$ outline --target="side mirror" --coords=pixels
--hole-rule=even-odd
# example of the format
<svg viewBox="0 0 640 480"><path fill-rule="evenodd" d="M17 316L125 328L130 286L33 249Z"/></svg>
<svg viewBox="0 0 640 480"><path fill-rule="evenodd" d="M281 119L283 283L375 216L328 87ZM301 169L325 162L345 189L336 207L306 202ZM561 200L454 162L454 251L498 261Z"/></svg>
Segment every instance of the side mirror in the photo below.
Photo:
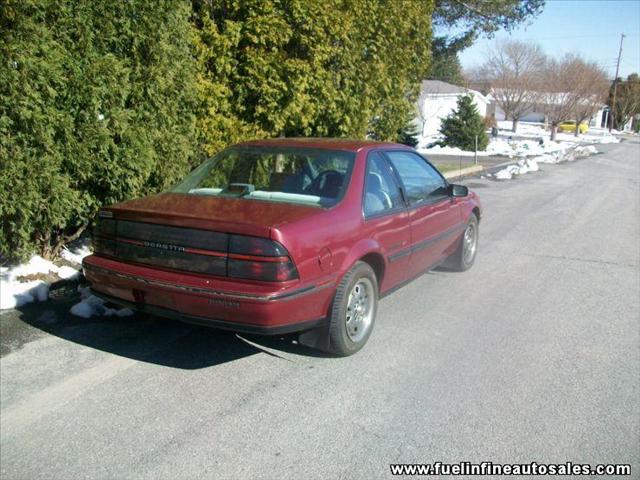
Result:
<svg viewBox="0 0 640 480"><path fill-rule="evenodd" d="M449 192L450 196L455 197L464 197L468 196L469 192L468 188L466 186L455 184L450 184L449 187Z"/></svg>

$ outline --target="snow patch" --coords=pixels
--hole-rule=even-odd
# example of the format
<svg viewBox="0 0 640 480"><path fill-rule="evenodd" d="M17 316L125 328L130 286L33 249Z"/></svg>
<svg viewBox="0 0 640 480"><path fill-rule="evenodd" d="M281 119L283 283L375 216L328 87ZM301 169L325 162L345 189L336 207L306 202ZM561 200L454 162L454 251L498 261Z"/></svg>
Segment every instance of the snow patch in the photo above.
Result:
<svg viewBox="0 0 640 480"><path fill-rule="evenodd" d="M430 148L424 148L417 150L421 153L428 155L440 155L463 156L470 156L472 157L476 154L472 151L465 151L457 147L441 146L437 145ZM491 154L487 151L479 151L477 156L487 156Z"/></svg>
<svg viewBox="0 0 640 480"><path fill-rule="evenodd" d="M71 267L67 266L61 266L63 267L59 267L57 274L61 279L72 279L78 277L79 277L80 273L79 270L77 270Z"/></svg>
<svg viewBox="0 0 640 480"><path fill-rule="evenodd" d="M496 178L502 180L510 180L514 176L519 175L523 175L530 172L535 172L539 171L539 167L538 162L534 159L521 159L515 165L510 165L499 171L493 176Z"/></svg>
<svg viewBox="0 0 640 480"><path fill-rule="evenodd" d="M479 157L490 156L503 156L511 158L536 156L558 152L564 152L576 146L576 142L553 142L544 140L520 140L500 139L492 138L489 143L486 150L477 152ZM461 148L435 145L435 146L419 148L419 152L427 155L445 155L469 157L474 156L474 152L461 150Z"/></svg>
<svg viewBox="0 0 640 480"><path fill-rule="evenodd" d="M11 268L4 267L0 268L0 309L6 309L15 308L36 301L45 301L47 298L49 285L46 281L38 279L30 280L26 280L23 278L40 274L45 275L52 273L57 275L61 268L39 256L35 255L27 262Z"/></svg>
<svg viewBox="0 0 640 480"><path fill-rule="evenodd" d="M501 156L514 157L537 156L555 152L564 152L580 143L595 144L619 143L620 139L610 134L606 129L592 128L586 133L576 137L571 133L556 132L556 141L550 141L550 132L542 123L518 123L517 133L511 132L511 121L498 121L500 135L508 138L491 138L486 151L479 151L477 156ZM466 151L453 147L436 145L434 144L443 140L441 133L419 138L418 151L426 155L474 156L474 151ZM511 139L511 136L524 137L524 140Z"/></svg>
<svg viewBox="0 0 640 480"><path fill-rule="evenodd" d="M534 158L537 163L541 163L554 164L559 163L561 158L559 155L549 154L544 154L546 155L539 156Z"/></svg>
<svg viewBox="0 0 640 480"><path fill-rule="evenodd" d="M134 312L129 308L116 309L105 306L105 301L91 294L89 288L79 288L82 300L70 308L70 313L79 317L90 319L93 316L116 316L120 317L131 316Z"/></svg>
<svg viewBox="0 0 640 480"><path fill-rule="evenodd" d="M60 253L61 257L71 262L76 264L81 265L84 258L92 253L91 251L89 239L85 239L71 246L64 247Z"/></svg>
<svg viewBox="0 0 640 480"><path fill-rule="evenodd" d="M48 297L49 283L44 279L28 279L28 277L54 275L61 279L73 279L80 275L79 270L66 265L60 266L35 254L28 262L10 267L0 267L0 310L15 308L36 301L46 301ZM83 258L91 253L89 240L85 239L68 248L64 248L61 253L61 257L70 262L80 266Z"/></svg>
<svg viewBox="0 0 640 480"><path fill-rule="evenodd" d="M597 148L592 145L588 145L590 146L580 146L575 148L574 151L577 155L582 156L588 156L593 154L597 154L598 152Z"/></svg>
<svg viewBox="0 0 640 480"><path fill-rule="evenodd" d="M619 143L620 139L613 136L624 132L612 131L613 135L609 133L607 129L593 127L589 127L589 130L585 133L575 137L574 133L567 133L558 131L556 134L556 141L562 141L600 144L613 143ZM516 135L522 137L550 139L550 132L543 123L523 122L518 122L517 132L512 132L512 121L498 121L498 127L501 135Z"/></svg>
<svg viewBox="0 0 640 480"><path fill-rule="evenodd" d="M508 167L507 167L495 173L494 178L501 180L509 180L513 177L512 170Z"/></svg>
<svg viewBox="0 0 640 480"><path fill-rule="evenodd" d="M43 301L47 299L49 286L45 281L38 280L27 282L6 282L2 279L2 286L0 294L0 309L7 309L14 308L36 301Z"/></svg>
<svg viewBox="0 0 640 480"><path fill-rule="evenodd" d="M567 161L572 161L598 153L597 147L591 145L586 146L578 146L568 151L560 150L555 152L549 153L532 158L526 158L519 160L516 164L510 165L495 173L492 177L501 180L509 180L518 175L522 175L531 172L536 172L540 170L539 163L555 164Z"/></svg>

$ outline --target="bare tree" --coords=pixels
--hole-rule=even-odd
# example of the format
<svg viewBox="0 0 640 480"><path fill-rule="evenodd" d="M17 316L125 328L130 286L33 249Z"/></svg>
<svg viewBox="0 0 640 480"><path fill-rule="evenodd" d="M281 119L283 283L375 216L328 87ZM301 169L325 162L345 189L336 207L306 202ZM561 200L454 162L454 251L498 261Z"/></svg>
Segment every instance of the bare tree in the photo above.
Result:
<svg viewBox="0 0 640 480"><path fill-rule="evenodd" d="M575 69L575 76L573 82L573 93L575 98L574 113L574 119L576 123L575 136L577 137L580 132L579 126L584 122L588 120L602 107L606 100L609 84L606 72L595 63L585 61L580 58L576 58L574 67Z"/></svg>
<svg viewBox="0 0 640 480"><path fill-rule="evenodd" d="M490 54L478 72L485 82L489 82L491 86L491 93L497 104L503 111L506 118L513 120L512 129L515 133L519 120L534 107L539 97L536 86L545 63L545 56L539 46L517 41L506 41L498 44L497 48Z"/></svg>
<svg viewBox="0 0 640 480"><path fill-rule="evenodd" d="M575 83L582 69L581 63L585 63L580 58L573 55L566 55L559 60L548 58L539 85L540 91L544 92L539 100L551 130L551 140L555 141L558 125L564 121L571 120L576 111L577 97L575 93Z"/></svg>

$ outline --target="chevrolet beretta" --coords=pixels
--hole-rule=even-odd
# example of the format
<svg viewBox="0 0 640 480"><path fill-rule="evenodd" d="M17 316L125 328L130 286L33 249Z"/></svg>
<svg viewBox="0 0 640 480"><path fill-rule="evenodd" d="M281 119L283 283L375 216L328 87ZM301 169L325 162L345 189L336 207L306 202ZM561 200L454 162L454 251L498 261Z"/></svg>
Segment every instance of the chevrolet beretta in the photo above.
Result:
<svg viewBox="0 0 640 480"><path fill-rule="evenodd" d="M481 208L478 197L464 186L449 183L432 164L408 146L370 141L285 138L247 142L228 148L193 170L185 179L165 193L101 208L94 232L94 254L84 259L83 268L95 296L144 312L208 326L242 332L277 334L300 332L301 341L343 356L353 354L367 342L374 325L379 298L428 270L443 265L461 272L471 267L476 256Z"/></svg>

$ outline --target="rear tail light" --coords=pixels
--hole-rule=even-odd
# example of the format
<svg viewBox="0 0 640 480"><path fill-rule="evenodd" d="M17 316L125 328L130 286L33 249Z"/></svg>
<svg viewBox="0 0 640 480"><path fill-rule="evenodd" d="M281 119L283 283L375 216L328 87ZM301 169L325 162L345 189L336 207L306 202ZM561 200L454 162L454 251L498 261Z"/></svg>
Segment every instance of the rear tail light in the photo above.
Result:
<svg viewBox="0 0 640 480"><path fill-rule="evenodd" d="M92 240L93 248L94 253L99 254L110 256L115 256L116 246L116 242L113 240L101 237L94 235Z"/></svg>
<svg viewBox="0 0 640 480"><path fill-rule="evenodd" d="M230 235L227 273L229 277L249 279L264 281L275 281L280 282L298 278L298 273L286 249L277 242L262 238L237 235Z"/></svg>
<svg viewBox="0 0 640 480"><path fill-rule="evenodd" d="M252 255L260 256L273 257L287 256L289 254L284 247L279 243L265 238L236 235L231 235L229 242L229 253Z"/></svg>
<svg viewBox="0 0 640 480"><path fill-rule="evenodd" d="M95 253L111 256L115 256L116 244L115 240L116 232L116 221L105 217L104 214L109 212L101 211L92 233L92 239L93 249Z"/></svg>
<svg viewBox="0 0 640 480"><path fill-rule="evenodd" d="M229 257L228 264L228 276L238 278L259 280L266 281L285 281L294 279L298 277L297 272L291 261L287 259L285 262L271 262L257 261L237 260Z"/></svg>
<svg viewBox="0 0 640 480"><path fill-rule="evenodd" d="M240 235L230 235L225 233L117 220L100 215L93 231L93 248L95 253L124 260L174 269L244 279L274 282L283 282L299 278L297 270L284 246L270 239Z"/></svg>

